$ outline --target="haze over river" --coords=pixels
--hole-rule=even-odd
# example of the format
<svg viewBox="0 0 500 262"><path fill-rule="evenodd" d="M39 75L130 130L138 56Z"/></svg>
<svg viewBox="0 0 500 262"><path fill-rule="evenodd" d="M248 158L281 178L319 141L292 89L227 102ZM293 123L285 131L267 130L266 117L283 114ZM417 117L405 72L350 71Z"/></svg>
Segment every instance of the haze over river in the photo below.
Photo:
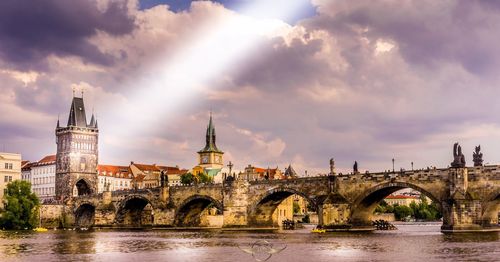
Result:
<svg viewBox="0 0 500 262"><path fill-rule="evenodd" d="M210 230L196 231L154 230L134 231L117 231L99 230L79 232L75 231L51 231L44 233L18 232L0 232L0 261L129 261L229 261L234 262L255 261L252 255L241 251L259 240L266 240L277 248L287 246L284 250L272 256L268 261L432 261L500 261L500 233L463 234L444 234L439 231L440 227L439 223L397 225L398 231L379 231L371 233L338 233L312 234L309 229L290 231L260 232ZM268 256L264 253L259 255Z"/></svg>

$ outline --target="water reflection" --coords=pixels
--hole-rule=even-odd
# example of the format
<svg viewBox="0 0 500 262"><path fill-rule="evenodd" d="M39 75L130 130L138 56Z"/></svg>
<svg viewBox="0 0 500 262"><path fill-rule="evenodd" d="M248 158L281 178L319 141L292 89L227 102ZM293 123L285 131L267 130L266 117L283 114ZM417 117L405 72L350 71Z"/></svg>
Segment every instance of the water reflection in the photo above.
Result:
<svg viewBox="0 0 500 262"><path fill-rule="evenodd" d="M258 240L264 240L270 243L282 243L288 247L278 254L271 256L270 261L406 261L416 258L427 261L452 261L463 260L486 261L497 261L500 254L500 233L466 234L440 234L439 225L401 225L397 231L369 233L353 233L311 234L308 229L282 232L264 232L220 231L216 230L198 231L91 231L84 232L70 231L50 231L46 233L18 232L0 232L0 260L5 261L139 261L236 261L253 261L252 257L244 253L238 247L254 243Z"/></svg>

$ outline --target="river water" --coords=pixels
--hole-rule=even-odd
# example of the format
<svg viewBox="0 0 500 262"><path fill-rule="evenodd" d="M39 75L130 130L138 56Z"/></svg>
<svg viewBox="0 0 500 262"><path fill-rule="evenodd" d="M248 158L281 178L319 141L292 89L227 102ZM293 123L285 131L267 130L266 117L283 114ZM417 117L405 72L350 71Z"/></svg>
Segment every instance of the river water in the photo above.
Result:
<svg viewBox="0 0 500 262"><path fill-rule="evenodd" d="M233 262L256 261L249 252L257 258L263 259L271 256L268 261L423 261L500 261L500 233L463 234L441 234L439 223L396 225L400 230L390 231L380 231L369 233L336 233L314 234L310 233L310 228L292 231L258 232L209 230L199 231L154 230L136 231L111 231L99 230L79 232L58 230L41 233L23 232L0 232L0 261L28 261L32 262L51 261L175 261L229 261ZM279 250L285 247L282 251L274 254L269 250ZM252 250L251 244L255 244Z"/></svg>

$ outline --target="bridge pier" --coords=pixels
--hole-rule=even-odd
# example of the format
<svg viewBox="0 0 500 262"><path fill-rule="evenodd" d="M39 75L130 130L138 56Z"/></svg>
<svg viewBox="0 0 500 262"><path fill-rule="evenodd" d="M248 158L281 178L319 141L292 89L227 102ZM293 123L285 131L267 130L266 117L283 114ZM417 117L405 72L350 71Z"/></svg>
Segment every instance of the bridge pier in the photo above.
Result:
<svg viewBox="0 0 500 262"><path fill-rule="evenodd" d="M249 225L248 216L248 212L249 198L248 200L249 187L250 185L248 181L242 179L238 179L233 181L229 184L223 188L223 227L245 227Z"/></svg>

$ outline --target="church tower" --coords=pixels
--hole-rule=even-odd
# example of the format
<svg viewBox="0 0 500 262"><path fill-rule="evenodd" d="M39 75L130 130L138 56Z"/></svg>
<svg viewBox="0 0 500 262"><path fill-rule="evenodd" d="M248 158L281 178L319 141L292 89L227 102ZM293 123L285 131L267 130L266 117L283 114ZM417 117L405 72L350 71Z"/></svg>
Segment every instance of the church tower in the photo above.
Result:
<svg viewBox="0 0 500 262"><path fill-rule="evenodd" d="M199 166L207 170L219 170L223 168L223 152L217 148L216 143L216 137L215 128L213 124L212 118L212 114L210 112L210 117L209 122L206 133L206 145L202 150L198 151L199 157Z"/></svg>
<svg viewBox="0 0 500 262"><path fill-rule="evenodd" d="M98 123L93 113L89 125L87 121L83 97L73 97L68 120L66 127L61 127L58 119L55 132L56 136L57 151L56 158L56 173L55 190L57 199L66 199L73 196L92 194L97 192L97 175L98 153Z"/></svg>

